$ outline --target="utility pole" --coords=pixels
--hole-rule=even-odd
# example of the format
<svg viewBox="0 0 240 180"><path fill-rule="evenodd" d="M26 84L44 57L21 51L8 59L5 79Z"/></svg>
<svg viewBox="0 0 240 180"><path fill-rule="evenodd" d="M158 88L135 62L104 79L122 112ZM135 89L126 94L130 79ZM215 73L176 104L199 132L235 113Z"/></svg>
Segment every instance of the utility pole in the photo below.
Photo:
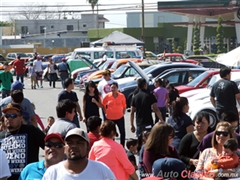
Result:
<svg viewBox="0 0 240 180"><path fill-rule="evenodd" d="M142 0L142 41L144 42L143 51L143 56L145 56L145 38L144 31L145 25L144 12L144 0Z"/></svg>
<svg viewBox="0 0 240 180"><path fill-rule="evenodd" d="M98 39L99 37L99 15L98 2L97 4L97 29Z"/></svg>

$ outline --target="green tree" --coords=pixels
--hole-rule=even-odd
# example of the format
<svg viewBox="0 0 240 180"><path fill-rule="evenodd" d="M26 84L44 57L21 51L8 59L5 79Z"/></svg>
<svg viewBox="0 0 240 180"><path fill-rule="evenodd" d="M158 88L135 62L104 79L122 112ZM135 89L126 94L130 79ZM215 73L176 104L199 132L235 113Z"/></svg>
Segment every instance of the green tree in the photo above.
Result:
<svg viewBox="0 0 240 180"><path fill-rule="evenodd" d="M176 51L175 42L174 38L172 38L172 53L175 53Z"/></svg>
<svg viewBox="0 0 240 180"><path fill-rule="evenodd" d="M87 2L91 5L93 13L94 13L94 7L97 5L98 1L99 0L87 0Z"/></svg>
<svg viewBox="0 0 240 180"><path fill-rule="evenodd" d="M182 53L182 47L180 46L178 46L176 50L177 53Z"/></svg>
<svg viewBox="0 0 240 180"><path fill-rule="evenodd" d="M222 25L222 20L221 16L219 16L218 21L218 26L216 30L217 33L216 38L217 52L218 54L223 53L224 53L224 44L223 40L224 36L224 31Z"/></svg>
<svg viewBox="0 0 240 180"><path fill-rule="evenodd" d="M200 53L200 51L199 50L201 45L199 44L201 43L200 40L200 32L198 23L196 21L195 27L194 25L194 30L193 45L193 51L195 55L199 55Z"/></svg>
<svg viewBox="0 0 240 180"><path fill-rule="evenodd" d="M0 21L0 27L12 26L11 25L11 23L5 21L4 23L4 21Z"/></svg>

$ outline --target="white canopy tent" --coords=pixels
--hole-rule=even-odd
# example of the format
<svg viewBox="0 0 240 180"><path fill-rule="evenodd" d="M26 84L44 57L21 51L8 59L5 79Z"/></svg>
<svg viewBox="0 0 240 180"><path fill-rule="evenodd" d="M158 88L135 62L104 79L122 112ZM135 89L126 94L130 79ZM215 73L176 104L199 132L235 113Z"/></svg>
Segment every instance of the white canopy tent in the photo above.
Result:
<svg viewBox="0 0 240 180"><path fill-rule="evenodd" d="M217 58L216 61L227 66L235 67L240 66L240 47L237 48Z"/></svg>

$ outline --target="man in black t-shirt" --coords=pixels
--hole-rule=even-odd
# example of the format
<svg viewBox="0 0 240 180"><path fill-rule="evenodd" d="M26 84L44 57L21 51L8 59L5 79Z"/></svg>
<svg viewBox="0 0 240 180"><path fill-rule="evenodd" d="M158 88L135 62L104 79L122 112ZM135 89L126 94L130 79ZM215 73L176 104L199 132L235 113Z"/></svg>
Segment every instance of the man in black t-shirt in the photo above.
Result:
<svg viewBox="0 0 240 180"><path fill-rule="evenodd" d="M30 163L38 161L39 153L39 147L44 148L44 142L45 134L38 128L31 125L26 125L22 124L23 117L22 116L22 111L21 106L15 103L10 103L6 108L1 111L4 113L4 121L7 129L1 132L0 133L0 148L6 152L7 157L10 169L12 176L7 180L18 180L20 174L24 167Z"/></svg>
<svg viewBox="0 0 240 180"><path fill-rule="evenodd" d="M234 112L238 117L238 113L236 105L236 98L239 104L240 102L240 94L237 86L235 82L231 81L230 82L231 76L231 69L227 68L222 68L220 71L220 75L221 79L214 84L211 90L210 95L210 100L212 104L216 109L217 115L219 120L220 120L221 114L225 111L230 110Z"/></svg>
<svg viewBox="0 0 240 180"><path fill-rule="evenodd" d="M153 125L152 110L152 108L157 115L160 120L163 120L160 112L157 106L157 101L153 94L149 93L149 91L147 91L147 83L145 79L138 79L138 84L139 92L134 96L132 100L131 109L130 120L131 130L134 134L135 130L134 121L134 114L136 110L136 122L137 128L136 132L137 136L141 136L143 130L145 130L145 127L150 125L152 126Z"/></svg>
<svg viewBox="0 0 240 180"><path fill-rule="evenodd" d="M74 115L73 123L78 127L80 127L80 124L79 119L80 119L81 122L83 119L81 111L81 108L79 104L77 94L73 91L72 91L74 88L74 83L73 79L69 78L67 78L64 82L65 89L61 92L59 93L58 98L58 102L65 99L69 99L70 100L76 104L75 117ZM79 114L79 118L78 117Z"/></svg>

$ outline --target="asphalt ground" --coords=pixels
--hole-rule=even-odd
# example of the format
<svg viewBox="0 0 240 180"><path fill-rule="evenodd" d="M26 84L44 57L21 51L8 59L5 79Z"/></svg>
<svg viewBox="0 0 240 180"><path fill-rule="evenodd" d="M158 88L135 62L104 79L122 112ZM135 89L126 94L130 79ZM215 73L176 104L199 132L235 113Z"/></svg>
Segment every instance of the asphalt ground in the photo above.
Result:
<svg viewBox="0 0 240 180"><path fill-rule="evenodd" d="M57 100L58 94L64 89L62 89L60 81L56 81L56 88L49 87L49 83L47 81L43 81L43 88L31 89L30 82L29 78L25 78L24 81L25 88L23 92L24 92L24 97L28 98L29 100L35 104L36 108L35 113L39 115L45 127L47 124L47 119L49 116L53 116L56 120L57 119L56 110ZM126 112L124 118L125 116L125 122L126 140L129 138L135 138L135 134L130 131L130 113ZM78 87L75 87L74 91L76 92L78 97L80 106L82 107L82 101L84 93L85 92L80 92ZM44 155L44 151L40 149L39 159L43 159ZM80 123L80 127L85 130L86 130L86 128L85 123L81 122ZM120 137L116 138L116 141L120 143L119 138ZM102 112L100 112L101 116Z"/></svg>

